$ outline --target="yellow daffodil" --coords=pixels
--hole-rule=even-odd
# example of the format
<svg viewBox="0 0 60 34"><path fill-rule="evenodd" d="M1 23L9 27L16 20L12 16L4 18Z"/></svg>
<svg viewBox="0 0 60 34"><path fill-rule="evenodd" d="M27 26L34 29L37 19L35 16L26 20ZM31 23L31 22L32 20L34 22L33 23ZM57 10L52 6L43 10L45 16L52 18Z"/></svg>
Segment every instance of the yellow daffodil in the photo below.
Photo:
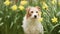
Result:
<svg viewBox="0 0 60 34"><path fill-rule="evenodd" d="M19 8L20 10L24 10L24 6L20 5Z"/></svg>
<svg viewBox="0 0 60 34"><path fill-rule="evenodd" d="M43 20L43 18L39 18L38 21L42 22Z"/></svg>
<svg viewBox="0 0 60 34"><path fill-rule="evenodd" d="M15 10L17 10L17 6L15 5L14 5L10 8L14 11Z"/></svg>
<svg viewBox="0 0 60 34"><path fill-rule="evenodd" d="M54 23L58 22L58 19L55 17L51 19L53 23L54 21Z"/></svg>
<svg viewBox="0 0 60 34"><path fill-rule="evenodd" d="M42 8L48 10L48 6L44 1L43 4Z"/></svg>
<svg viewBox="0 0 60 34"><path fill-rule="evenodd" d="M60 2L58 2L59 7L60 6Z"/></svg>
<svg viewBox="0 0 60 34"><path fill-rule="evenodd" d="M53 5L56 4L57 0L53 0L51 1Z"/></svg>
<svg viewBox="0 0 60 34"><path fill-rule="evenodd" d="M25 1L21 1L20 4L22 5L26 5L28 2L24 0Z"/></svg>
<svg viewBox="0 0 60 34"><path fill-rule="evenodd" d="M60 0L58 0L57 4L58 2L58 6L60 6Z"/></svg>
<svg viewBox="0 0 60 34"><path fill-rule="evenodd" d="M7 0L3 3L7 6L11 4L12 3L8 0Z"/></svg>

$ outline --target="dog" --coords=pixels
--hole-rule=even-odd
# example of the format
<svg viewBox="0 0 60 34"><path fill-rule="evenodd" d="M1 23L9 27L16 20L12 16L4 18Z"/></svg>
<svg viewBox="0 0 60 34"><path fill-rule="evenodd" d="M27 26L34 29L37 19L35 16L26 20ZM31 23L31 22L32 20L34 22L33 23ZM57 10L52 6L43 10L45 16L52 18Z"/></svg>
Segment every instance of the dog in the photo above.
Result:
<svg viewBox="0 0 60 34"><path fill-rule="evenodd" d="M23 19L23 22L22 27L25 33L26 34L44 34L43 29L43 27L41 23L39 23L41 22L37 20L42 17L41 16L40 14L39 16L39 12L41 12L40 7L36 6L37 7L30 7L26 8L26 14Z"/></svg>

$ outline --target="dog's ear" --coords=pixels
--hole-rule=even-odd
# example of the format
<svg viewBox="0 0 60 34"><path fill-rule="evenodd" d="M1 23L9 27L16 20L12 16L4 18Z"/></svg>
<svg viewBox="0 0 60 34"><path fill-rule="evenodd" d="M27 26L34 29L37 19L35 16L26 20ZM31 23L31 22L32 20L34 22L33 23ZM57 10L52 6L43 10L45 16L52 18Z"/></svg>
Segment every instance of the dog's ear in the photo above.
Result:
<svg viewBox="0 0 60 34"><path fill-rule="evenodd" d="M30 6L26 8L26 13L27 17L26 15L27 19L30 15L29 12L30 10Z"/></svg>
<svg viewBox="0 0 60 34"><path fill-rule="evenodd" d="M42 9L38 6L35 7L39 10L40 10Z"/></svg>
<svg viewBox="0 0 60 34"><path fill-rule="evenodd" d="M30 10L30 6L29 5L26 9L26 11L29 11Z"/></svg>

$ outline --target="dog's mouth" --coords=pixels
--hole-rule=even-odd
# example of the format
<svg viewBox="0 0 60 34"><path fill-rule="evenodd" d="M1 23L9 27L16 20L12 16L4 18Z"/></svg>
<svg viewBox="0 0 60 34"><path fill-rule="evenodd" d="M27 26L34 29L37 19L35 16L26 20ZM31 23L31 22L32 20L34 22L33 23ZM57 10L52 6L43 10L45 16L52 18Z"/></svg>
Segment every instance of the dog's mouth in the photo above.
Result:
<svg viewBox="0 0 60 34"><path fill-rule="evenodd" d="M35 16L31 19L37 19L37 16Z"/></svg>
<svg viewBox="0 0 60 34"><path fill-rule="evenodd" d="M29 18L33 19L38 19L38 16L36 15L34 15Z"/></svg>

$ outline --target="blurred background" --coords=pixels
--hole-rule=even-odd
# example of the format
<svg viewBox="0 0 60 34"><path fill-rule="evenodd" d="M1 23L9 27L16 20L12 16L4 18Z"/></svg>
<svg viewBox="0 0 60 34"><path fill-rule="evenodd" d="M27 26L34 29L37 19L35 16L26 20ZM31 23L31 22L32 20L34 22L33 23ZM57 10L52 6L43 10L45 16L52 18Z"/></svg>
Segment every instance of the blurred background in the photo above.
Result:
<svg viewBox="0 0 60 34"><path fill-rule="evenodd" d="M26 12L26 10L25 12L26 7L31 6L39 6L41 8L41 12L40 15L41 13L41 18L39 20L42 24L44 28L44 34L60 34L60 0L0 0L0 34L24 34L23 28L21 27L23 18Z"/></svg>

